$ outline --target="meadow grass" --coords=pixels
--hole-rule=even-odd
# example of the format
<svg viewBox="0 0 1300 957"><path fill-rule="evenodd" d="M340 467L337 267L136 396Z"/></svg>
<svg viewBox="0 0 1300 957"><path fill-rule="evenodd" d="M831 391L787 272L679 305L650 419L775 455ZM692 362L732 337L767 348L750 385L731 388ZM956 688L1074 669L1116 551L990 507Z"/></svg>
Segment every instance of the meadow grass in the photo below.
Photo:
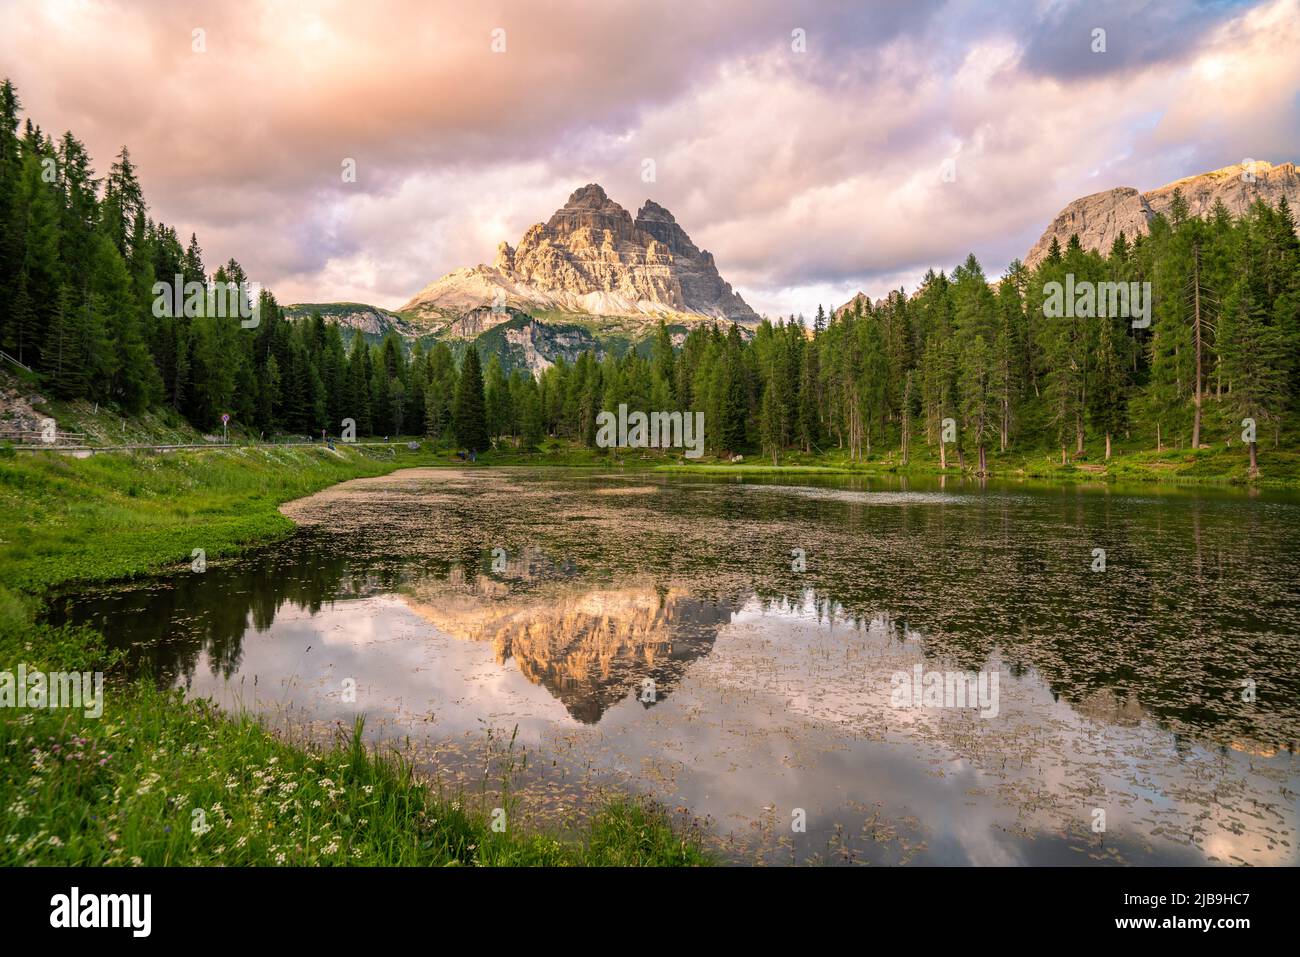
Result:
<svg viewBox="0 0 1300 957"><path fill-rule="evenodd" d="M1165 449L1159 452L1143 444L1115 442L1110 461L1105 460L1103 442L1089 441L1082 456L1070 456L1062 466L1059 449L1009 450L1006 454L987 449L988 476L999 478L1036 478L1071 483L1091 481L1148 482L1193 485L1229 485L1286 488L1300 486L1300 452L1262 447L1259 452L1260 476L1250 479L1246 449L1239 444L1201 449ZM738 463L708 455L694 461L661 453L651 456L628 456L628 461L663 472L717 475L749 475L832 474L874 476L895 475L908 476L971 475L977 458L974 450L966 449L964 470L954 449L948 449L947 468L941 470L937 450L918 443L912 448L907 466L903 464L898 448L887 449L861 461L852 460L844 450L828 449L812 453L786 452L773 464L770 457L747 455Z"/></svg>
<svg viewBox="0 0 1300 957"><path fill-rule="evenodd" d="M0 864L178 866L239 865L386 865L390 866L521 865L697 865L708 861L692 843L677 836L661 811L639 800L615 800L596 810L585 839L512 829L494 830L492 816L432 792L398 756L366 748L360 723L331 749L304 748L284 743L248 716L225 716L204 700L186 701L179 691L157 691L141 681L109 694L102 718L88 718L80 711L29 711L6 723L0 749L0 820L4 821Z"/></svg>
<svg viewBox="0 0 1300 957"><path fill-rule="evenodd" d="M215 559L282 537L294 528L276 506L337 482L411 466L456 464L445 456L395 445L391 448L284 447L157 454L111 454L82 459L47 454L0 456L0 670L103 670L108 676L102 716L90 718L83 709L0 709L0 865L693 865L709 863L695 842L679 837L661 809L640 799L618 798L597 807L584 831L557 835L512 828L496 831L490 816L430 790L398 756L366 749L360 724L332 747L297 746L280 739L248 715L224 714L208 703L154 688L147 679L125 680L99 634L88 627L53 627L39 622L43 600L57 588L141 574L189 562L196 546Z"/></svg>

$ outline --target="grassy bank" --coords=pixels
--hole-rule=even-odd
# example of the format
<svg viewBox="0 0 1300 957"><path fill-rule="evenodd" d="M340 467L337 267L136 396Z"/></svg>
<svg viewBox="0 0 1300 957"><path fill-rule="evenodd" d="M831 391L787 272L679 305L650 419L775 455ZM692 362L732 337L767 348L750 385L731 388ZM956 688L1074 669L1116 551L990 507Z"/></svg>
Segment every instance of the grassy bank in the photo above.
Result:
<svg viewBox="0 0 1300 957"><path fill-rule="evenodd" d="M106 670L108 677L102 717L89 717L81 709L0 709L0 865L24 864L482 864L696 865L707 860L693 844L678 837L661 812L638 801L619 801L599 808L582 834L520 833L508 826L495 831L485 813L431 793L398 758L366 752L358 730L331 749L303 749L282 742L249 718L217 714L208 705L118 677L98 635L90 629L54 629L37 622L42 601L53 589L188 564L197 547L212 561L287 534L293 527L276 506L339 481L449 460L399 445L392 448L282 448L141 455L109 454L80 460L62 455L0 454L0 671Z"/></svg>
<svg viewBox="0 0 1300 957"><path fill-rule="evenodd" d="M899 448L876 449L862 461L854 461L845 450L832 447L808 453L787 450L776 458L748 452L738 460L710 454L687 460L680 449L601 449L548 438L538 449L515 449L507 443L478 457L477 465L580 467L693 474L751 476L774 475L951 476L972 475L978 458L974 450L968 450L963 462L954 448L948 447L947 467L942 469L937 449L916 441L904 466ZM1102 440L1088 442L1081 455L1072 455L1062 464L1059 449L1012 449L1005 453L987 449L988 476L1011 479L1028 478L1067 483L1120 481L1176 484L1300 488L1300 452L1288 445L1275 449L1264 443L1259 448L1259 477L1250 479L1247 449L1239 443L1199 449L1175 448L1156 451L1146 442L1117 440L1107 461Z"/></svg>

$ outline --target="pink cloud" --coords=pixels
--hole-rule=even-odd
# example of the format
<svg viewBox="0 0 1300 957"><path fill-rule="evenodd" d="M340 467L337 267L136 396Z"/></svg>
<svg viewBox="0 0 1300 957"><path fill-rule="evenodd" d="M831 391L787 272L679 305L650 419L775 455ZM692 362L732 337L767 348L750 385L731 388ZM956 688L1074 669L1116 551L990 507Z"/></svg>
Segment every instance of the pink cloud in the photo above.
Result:
<svg viewBox="0 0 1300 957"><path fill-rule="evenodd" d="M1187 34L1177 43L1137 42L1145 14L1107 13L1114 57L1090 53L1087 4L988 12L961 2L916 7L761 3L275 4L243 0L218 7L65 2L9 4L0 52L31 116L54 134L69 127L86 142L102 173L123 142L132 148L154 215L199 238L212 264L233 256L285 301L361 300L394 307L443 271L493 258L497 240L515 241L529 224L546 219L576 185L595 180L633 211L647 197L668 206L698 244L714 252L721 272L761 311L812 313L818 300L861 287L876 295L930 267L951 267L973 249L992 273L1023 252L1060 207L1076 196L1122 184L1144 188L1247 157L1279 161L1299 159L1300 0L1274 0L1210 16L1189 5L1170 15ZM342 183L340 163L356 160L357 183ZM806 29L807 53L790 48L794 28ZM656 182L641 181L642 160L655 160ZM505 29L505 53L491 52L495 28ZM938 175L946 159L957 162L955 183ZM206 53L193 52L193 30L205 30Z"/></svg>

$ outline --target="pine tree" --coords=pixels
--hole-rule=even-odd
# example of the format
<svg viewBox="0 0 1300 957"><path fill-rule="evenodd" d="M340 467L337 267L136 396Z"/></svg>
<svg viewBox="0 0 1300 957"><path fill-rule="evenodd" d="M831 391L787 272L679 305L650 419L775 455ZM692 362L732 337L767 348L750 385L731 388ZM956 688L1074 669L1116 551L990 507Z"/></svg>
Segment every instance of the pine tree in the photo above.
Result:
<svg viewBox="0 0 1300 957"><path fill-rule="evenodd" d="M196 236L193 232L186 250L182 264L182 273L185 283L194 282L204 283L207 278L201 249Z"/></svg>
<svg viewBox="0 0 1300 957"><path fill-rule="evenodd" d="M391 405L393 422L393 435L402 435L405 423L406 387L401 378L392 378L390 382L390 393L389 400Z"/></svg>
<svg viewBox="0 0 1300 957"><path fill-rule="evenodd" d="M1125 372L1115 342L1118 335L1114 319L1108 317L1097 320L1100 324L1100 336L1097 360L1094 366L1094 381L1089 391L1090 417L1093 426L1105 435L1105 458L1108 462L1112 453L1112 439L1114 435L1124 430L1127 424L1127 412Z"/></svg>
<svg viewBox="0 0 1300 957"><path fill-rule="evenodd" d="M509 421L512 414L510 406L510 395L507 381L498 355L494 353L488 363L485 379L485 398L486 420L489 440L493 440L509 432Z"/></svg>
<svg viewBox="0 0 1300 957"><path fill-rule="evenodd" d="M717 413L719 421L718 439L721 448L734 453L748 451L749 393L742 340L737 326L733 323L728 330L717 365ZM706 429L709 419L706 415Z"/></svg>
<svg viewBox="0 0 1300 957"><path fill-rule="evenodd" d="M996 297L996 324L992 346L993 386L999 405L998 416L999 450L1004 453L1009 449L1013 425L1021 398L1022 386L1027 375L1026 346L1026 324L1017 275L1023 268L1015 260L999 285Z"/></svg>
<svg viewBox="0 0 1300 957"><path fill-rule="evenodd" d="M878 320L873 317L858 321L860 368L860 380L857 391L861 404L860 418L862 435L865 445L865 455L870 456L873 427L877 420L883 420L887 409L889 368Z"/></svg>
<svg viewBox="0 0 1300 957"><path fill-rule="evenodd" d="M62 399L79 398L87 394L87 362L81 351L84 346L86 337L79 325L82 320L82 313L74 307L70 286L61 283L44 348L45 369L54 394Z"/></svg>
<svg viewBox="0 0 1300 957"><path fill-rule="evenodd" d="M446 343L438 342L431 351L428 360L430 379L426 390L425 409L425 433L436 441L443 441L451 424L453 403L456 385L456 371L452 354Z"/></svg>
<svg viewBox="0 0 1300 957"><path fill-rule="evenodd" d="M921 391L928 442L939 441L940 468L947 468L947 455L946 444L942 438L942 420L950 416L953 406L951 401L953 370L952 356L940 337L937 333L927 340L921 371Z"/></svg>
<svg viewBox="0 0 1300 957"><path fill-rule="evenodd" d="M1252 286L1252 275L1248 268L1235 287L1225 313L1222 329L1224 337L1223 349L1225 374L1232 385L1227 402L1235 414L1252 421L1242 423L1243 439L1249 445L1250 477L1258 477L1257 438L1253 435L1263 423L1276 423L1287 400L1286 355L1296 347L1294 341L1288 343L1283 329L1270 322Z"/></svg>
<svg viewBox="0 0 1300 957"><path fill-rule="evenodd" d="M101 226L120 254L124 259L129 257L133 226L138 214L144 214L145 208L142 190L130 160L128 147L123 146L106 179L104 197L101 207Z"/></svg>
<svg viewBox="0 0 1300 957"><path fill-rule="evenodd" d="M805 453L810 453L821 440L821 427L818 398L819 384L819 359L818 350L815 344L810 344L802 351L800 374L798 404L798 421L799 439Z"/></svg>
<svg viewBox="0 0 1300 957"><path fill-rule="evenodd" d="M278 362L273 354L267 358L265 369L265 387L262 392L262 407L259 411L259 419L268 430L273 430L280 425L279 415L280 411L282 377L280 371Z"/></svg>
<svg viewBox="0 0 1300 957"><path fill-rule="evenodd" d="M9 332L10 338L0 343L5 348L16 354L19 363L25 364L31 357L36 326L35 314L28 291L26 274L24 270L19 275L9 309Z"/></svg>
<svg viewBox="0 0 1300 957"><path fill-rule="evenodd" d="M62 283L63 269L59 256L59 197L56 185L44 179L45 163L54 164L54 153L51 145L36 153L29 153L23 158L18 207L14 211L15 218L21 217L24 246L20 283L25 301L21 307L15 306L15 322L19 324L20 360L37 369L44 369L41 352Z"/></svg>
<svg viewBox="0 0 1300 957"><path fill-rule="evenodd" d="M98 187L85 146L68 131L59 142L58 164L61 211L60 228L60 256L64 271L63 281L70 286L75 301L82 299L88 293L88 279L86 266L91 260L95 242L98 207L96 196Z"/></svg>
<svg viewBox="0 0 1300 957"><path fill-rule="evenodd" d="M539 387L532 375L525 377L519 405L520 411L520 429L523 446L530 449L537 448L544 439L545 433L543 411Z"/></svg>
<svg viewBox="0 0 1300 957"><path fill-rule="evenodd" d="M24 249L24 224L15 223L15 211L20 210L19 195L21 173L20 142L16 133L22 104L12 83L6 78L0 86L0 347L11 350L18 336L14 324L13 304L17 294Z"/></svg>
<svg viewBox="0 0 1300 957"><path fill-rule="evenodd" d="M917 402L917 394L914 371L910 370L906 373L901 410L901 460L903 466L907 466L909 462L911 436L912 438L914 408Z"/></svg>
<svg viewBox="0 0 1300 957"><path fill-rule="evenodd" d="M786 423L784 419L785 413L784 407L773 384L769 382L763 393L759 419L762 446L765 453L770 455L774 466L778 465L778 454L782 446Z"/></svg>
<svg viewBox="0 0 1300 957"><path fill-rule="evenodd" d="M652 354L653 373L656 381L663 384L669 403L675 401L676 382L673 344L663 319L657 323Z"/></svg>
<svg viewBox="0 0 1300 957"><path fill-rule="evenodd" d="M989 350L983 336L976 334L963 350L960 360L960 386L963 426L963 436L974 443L978 451L978 475L987 474L986 448L996 414L997 402L993 387L992 365Z"/></svg>
<svg viewBox="0 0 1300 957"><path fill-rule="evenodd" d="M487 430L483 378L477 349L470 345L462 362L453 411L453 429L457 443L470 452L486 451L490 445Z"/></svg>

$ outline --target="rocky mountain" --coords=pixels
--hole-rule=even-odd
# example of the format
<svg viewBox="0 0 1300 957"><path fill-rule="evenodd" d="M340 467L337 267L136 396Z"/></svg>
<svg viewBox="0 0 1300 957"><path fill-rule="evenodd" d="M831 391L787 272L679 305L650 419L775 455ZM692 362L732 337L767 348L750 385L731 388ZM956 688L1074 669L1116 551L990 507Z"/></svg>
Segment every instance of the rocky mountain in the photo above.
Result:
<svg viewBox="0 0 1300 957"><path fill-rule="evenodd" d="M1025 265L1033 269L1047 254L1054 237L1063 248L1076 232L1084 248L1106 253L1122 231L1129 239L1148 232L1150 220L1158 213L1167 213L1172 204L1174 191L1180 190L1192 216L1207 216L1220 199L1232 215L1242 214L1258 197L1274 207L1285 196L1293 211L1300 211L1300 174L1295 163L1271 164L1261 160L1248 165L1240 164L1188 177L1143 193L1131 187L1118 187L1074 200L1062 210L1024 258ZM863 291L832 311L837 316L860 302L873 303ZM876 299L873 305L880 306L884 300Z"/></svg>
<svg viewBox="0 0 1300 957"><path fill-rule="evenodd" d="M1293 209L1300 208L1300 173L1294 163L1273 164L1257 161L1248 165L1240 164L1185 178L1144 193L1130 187L1119 187L1076 199L1062 210L1025 257L1024 263L1032 269L1046 256L1054 237L1062 247L1077 233L1084 248L1106 252L1121 231L1129 238L1147 233L1149 221L1155 214L1168 212L1176 189L1181 191L1192 215L1206 216L1220 199L1231 214L1237 215L1245 211L1258 198L1275 206L1284 195Z"/></svg>
<svg viewBox="0 0 1300 957"><path fill-rule="evenodd" d="M760 319L719 274L711 253L697 248L669 211L648 200L634 218L594 183L577 189L547 222L530 226L515 248L502 241L493 266L483 264L451 272L426 287L397 311L418 321L441 322L449 334L477 334L510 318L507 307L530 312L541 310L576 316L619 317L664 317L682 321L718 319L754 324Z"/></svg>

